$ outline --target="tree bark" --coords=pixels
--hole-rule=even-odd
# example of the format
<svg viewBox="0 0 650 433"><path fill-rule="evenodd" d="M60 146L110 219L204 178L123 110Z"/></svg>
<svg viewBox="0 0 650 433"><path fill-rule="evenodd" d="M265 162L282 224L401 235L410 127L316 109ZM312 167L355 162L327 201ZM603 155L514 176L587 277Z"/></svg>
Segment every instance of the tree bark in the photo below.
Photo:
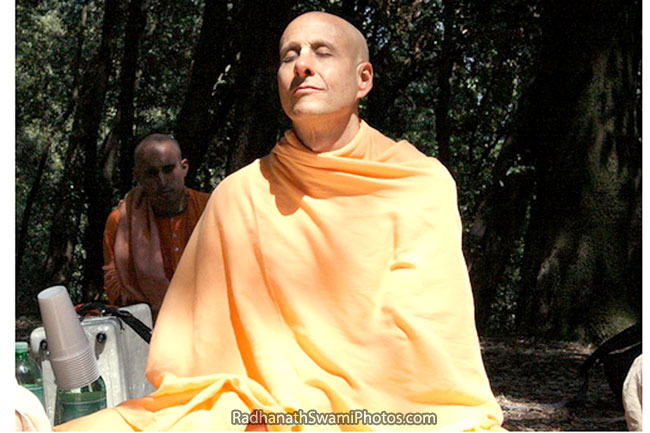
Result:
<svg viewBox="0 0 650 433"><path fill-rule="evenodd" d="M189 86L183 104L179 113L175 136L181 146L183 153L189 160L189 170L186 182L189 186L198 187L196 183L196 174L213 135L213 122L222 120L215 118L213 113L216 104L215 89L219 78L229 62L233 62L235 57L232 53L228 43L230 36L230 27L227 20L228 15L227 1L206 1L203 14L203 20L199 40L194 52Z"/></svg>
<svg viewBox="0 0 650 433"><path fill-rule="evenodd" d="M50 150L52 146L52 141L48 141L40 156L36 174L33 181L26 199L25 206L20 222L20 228L16 242L16 250L15 277L16 281L20 281L22 269L22 264L28 241L28 234L32 211L39 197L42 181L50 154ZM57 121L58 128L63 128L74 108L74 101L71 100L70 104L66 110Z"/></svg>
<svg viewBox="0 0 650 433"><path fill-rule="evenodd" d="M450 155L450 138L451 132L449 116L449 112L451 97L451 81L458 50L456 47L457 36L455 26L455 17L456 0L443 0L443 16L444 34L441 51L437 64L437 78L438 94L434 105L434 109L436 124L436 138L438 149L437 158L453 173Z"/></svg>
<svg viewBox="0 0 650 433"><path fill-rule="evenodd" d="M118 100L118 120L115 130L119 159L119 171L120 175L118 188L120 197L130 190L133 182L133 154L135 147L133 132L135 110L134 101L135 97L136 77L140 43L146 24L148 0L131 0L128 7L128 15L126 25L120 75L119 79L120 89Z"/></svg>
<svg viewBox="0 0 650 433"><path fill-rule="evenodd" d="M531 333L570 338L586 338L597 343L640 318L640 292L640 192L640 135L636 128L638 76L640 61L640 2L625 2L612 0L563 2L554 0L545 3L543 11L543 42L538 72L531 96L537 103L528 120L535 165L536 187L522 268L522 290L518 305L517 321L520 329ZM573 33L567 38L567 28Z"/></svg>
<svg viewBox="0 0 650 433"><path fill-rule="evenodd" d="M81 207L82 203L78 198L78 186L80 176L79 149L70 142L66 151L64 168L62 176L56 188L57 205L53 209L52 222L49 235L47 253L44 265L44 271L36 276L38 280L34 286L39 289L55 284L66 284L71 273L74 246L77 242L75 228L79 223L79 219L75 218L75 211Z"/></svg>
<svg viewBox="0 0 650 433"><path fill-rule="evenodd" d="M530 171L509 175L509 169L516 159L521 158L520 148L525 146L526 137L513 133L506 140L494 170L494 182L485 195L478 207L470 233L465 242L465 250L471 252L468 256L468 265L474 294L477 328L482 332L488 328L498 287L505 282L504 274L518 242L521 238L526 226L526 215L533 191L534 179Z"/></svg>
<svg viewBox="0 0 650 433"><path fill-rule="evenodd" d="M566 2L553 0L545 3L542 12L542 42L535 79L521 98L515 121L515 131L506 141L495 172L495 181L474 223L472 241L476 247L470 263L476 301L479 327L487 321L496 289L522 230L526 229L521 285L517 301L516 324L520 332L557 338L579 338L594 342L602 341L640 318L641 306L640 136L637 119L640 112L636 93L639 88L640 46L640 3L610 0ZM512 172L508 169L517 159L519 165L535 167L532 171ZM525 228L525 215L530 211L530 221Z"/></svg>
<svg viewBox="0 0 650 433"><path fill-rule="evenodd" d="M236 94L241 96L235 104L233 119L237 136L231 145L226 170L230 173L246 165L255 159L268 153L274 145L282 128L284 116L280 107L277 89L276 75L278 60L278 45L281 35L291 16L291 3L279 0L267 1L256 1L242 2L238 22L248 24L241 27L238 40L241 47L241 58L233 73L236 78ZM285 20L267 20L270 16L288 18Z"/></svg>
<svg viewBox="0 0 650 433"><path fill-rule="evenodd" d="M86 253L83 270L84 300L88 300L102 292L103 282L102 263L103 265L102 243L104 224L111 206L110 200L111 196L107 183L101 180L101 169L98 163L98 131L104 108L104 103L108 87L108 82L112 69L116 33L115 29L120 15L118 0L105 0L101 42L99 49L84 75L81 87L80 104L73 125L73 133L71 137L71 145L77 146L83 150L83 187L85 202L87 206L87 223L83 238L83 246Z"/></svg>

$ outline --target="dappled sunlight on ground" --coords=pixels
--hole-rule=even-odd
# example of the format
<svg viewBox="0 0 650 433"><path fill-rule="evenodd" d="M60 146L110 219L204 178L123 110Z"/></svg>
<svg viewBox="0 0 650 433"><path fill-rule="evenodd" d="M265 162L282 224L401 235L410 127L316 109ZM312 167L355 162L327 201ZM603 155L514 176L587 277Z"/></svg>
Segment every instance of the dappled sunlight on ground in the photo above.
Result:
<svg viewBox="0 0 650 433"><path fill-rule="evenodd" d="M578 374L578 367L596 347L576 343L560 342L541 342L516 337L495 339L487 338L481 340L483 355L493 391L504 412L505 419L504 427L510 430L525 431L627 431L623 410L616 401L608 385L601 365L597 365L591 369L586 403L582 406L568 407L566 403L570 402L577 393L582 382Z"/></svg>

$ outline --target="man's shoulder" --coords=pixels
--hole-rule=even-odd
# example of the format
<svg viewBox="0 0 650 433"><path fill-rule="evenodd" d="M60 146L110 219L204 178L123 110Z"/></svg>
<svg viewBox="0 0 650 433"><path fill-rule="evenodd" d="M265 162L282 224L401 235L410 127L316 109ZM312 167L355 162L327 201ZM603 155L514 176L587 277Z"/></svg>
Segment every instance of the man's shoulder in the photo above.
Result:
<svg viewBox="0 0 650 433"><path fill-rule="evenodd" d="M382 162L402 163L428 166L435 170L442 168L444 169L438 160L425 154L415 146L405 139L394 139L373 127L369 127L369 133L370 141L374 147L374 152L377 156L377 159Z"/></svg>
<svg viewBox="0 0 650 433"><path fill-rule="evenodd" d="M240 192L250 187L250 185L255 183L264 178L263 177L260 166L261 159L256 159L256 160L232 173L224 178L215 189L214 193L221 193L233 191Z"/></svg>
<svg viewBox="0 0 650 433"><path fill-rule="evenodd" d="M237 170L224 178L216 187L211 194L211 202L218 206L231 205L235 201L239 201L251 195L253 190L260 190L259 186L264 182L264 176L260 167L260 160L258 159Z"/></svg>
<svg viewBox="0 0 650 433"><path fill-rule="evenodd" d="M120 214L118 206L110 212L106 221L105 228L105 233L110 234L109 237L114 238L114 234L117 232L117 228L119 223Z"/></svg>
<svg viewBox="0 0 650 433"><path fill-rule="evenodd" d="M208 193L196 190L188 187L187 190L189 191L190 195L190 199L198 202L203 203L207 202L210 196L210 193Z"/></svg>
<svg viewBox="0 0 650 433"><path fill-rule="evenodd" d="M210 199L205 208L205 212L213 216L217 215L221 218L229 218L242 213L246 213L250 211L251 207L259 203L259 199L269 191L269 188L261 188L264 178L260 171L259 159L227 176L219 183L210 195Z"/></svg>
<svg viewBox="0 0 650 433"><path fill-rule="evenodd" d="M202 197L200 198L209 197L210 195L210 193L203 192L192 188L187 187L187 190L193 195L197 197Z"/></svg>
<svg viewBox="0 0 650 433"><path fill-rule="evenodd" d="M437 178L443 181L454 182L453 178L448 170L441 161L434 157L424 153L415 146L405 139L393 140L377 130L371 130L376 137L382 137L381 141L376 138L372 141L382 143L381 153L378 159L383 162L387 162L399 164L403 164L429 175Z"/></svg>
<svg viewBox="0 0 650 433"><path fill-rule="evenodd" d="M109 222L113 222L113 220L116 224L118 220L119 221L120 212L119 210L119 206L116 206L109 214L107 219L107 223Z"/></svg>
<svg viewBox="0 0 650 433"><path fill-rule="evenodd" d="M210 194L196 190L186 187L187 191L189 192L190 200L190 205L188 208L196 209L199 216L203 212L206 207L210 197Z"/></svg>
<svg viewBox="0 0 650 433"><path fill-rule="evenodd" d="M452 175L445 165L435 157L427 155L405 140L401 140L394 142L392 149L388 152L392 162L409 167L420 178L427 179L423 184L439 190L444 189L456 190L456 183Z"/></svg>

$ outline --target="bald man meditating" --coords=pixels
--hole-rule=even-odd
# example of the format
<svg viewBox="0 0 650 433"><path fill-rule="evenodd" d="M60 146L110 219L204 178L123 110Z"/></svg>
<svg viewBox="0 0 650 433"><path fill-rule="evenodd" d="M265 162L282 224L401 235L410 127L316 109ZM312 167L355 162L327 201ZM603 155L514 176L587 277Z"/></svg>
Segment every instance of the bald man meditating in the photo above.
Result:
<svg viewBox="0 0 650 433"><path fill-rule="evenodd" d="M66 429L227 430L462 430L499 429L503 415L491 392L482 361L474 322L471 289L461 249L461 229L454 182L445 168L404 141L395 142L359 119L357 104L373 87L373 70L363 36L346 21L326 13L307 13L290 22L281 39L278 84L282 107L294 124L268 155L228 177L217 187L188 245L163 304L152 342L147 371L149 379L159 388L154 394L60 427Z"/></svg>
<svg viewBox="0 0 650 433"><path fill-rule="evenodd" d="M104 235L104 287L110 303L121 306L137 303L149 303L155 318L191 234L207 203L210 195L185 187L185 178L189 167L187 159L183 158L177 141L167 134L149 134L136 147L134 154L134 176L139 185L131 190L108 217Z"/></svg>

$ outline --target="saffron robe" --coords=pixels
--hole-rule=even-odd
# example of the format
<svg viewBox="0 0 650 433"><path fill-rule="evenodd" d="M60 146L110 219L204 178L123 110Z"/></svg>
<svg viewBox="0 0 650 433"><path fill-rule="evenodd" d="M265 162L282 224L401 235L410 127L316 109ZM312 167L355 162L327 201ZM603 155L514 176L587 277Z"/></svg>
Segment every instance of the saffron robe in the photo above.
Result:
<svg viewBox="0 0 650 433"><path fill-rule="evenodd" d="M395 142L362 122L357 136L343 148L316 154L304 147L290 130L269 154L227 177L214 191L173 278L154 331L147 368L148 379L160 389L153 394L57 427L61 430L243 430L247 425L233 423L232 414L260 409L269 414L316 411L325 414L364 410L368 413L436 413L436 424L420 425L377 424L309 425L266 424L269 430L461 430L500 429L503 414L492 393L483 365L475 326L471 288L461 248L462 230L453 178L437 160L427 157L405 141Z"/></svg>

